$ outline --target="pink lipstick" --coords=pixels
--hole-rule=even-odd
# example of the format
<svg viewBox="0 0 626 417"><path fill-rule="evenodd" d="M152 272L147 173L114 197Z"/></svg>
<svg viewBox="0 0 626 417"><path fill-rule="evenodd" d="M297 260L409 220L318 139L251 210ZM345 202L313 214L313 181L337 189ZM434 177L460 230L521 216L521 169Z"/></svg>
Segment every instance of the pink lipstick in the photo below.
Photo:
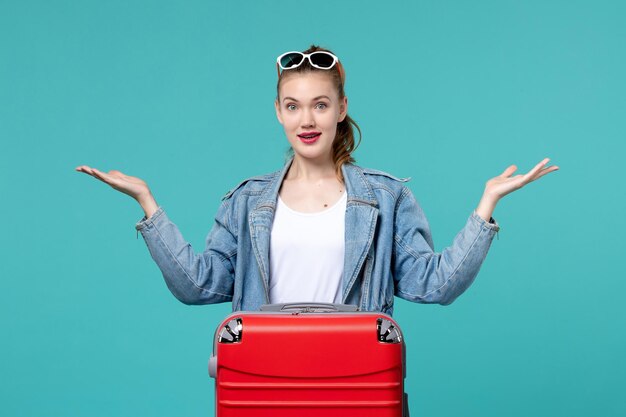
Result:
<svg viewBox="0 0 626 417"><path fill-rule="evenodd" d="M304 132L300 134L297 135L301 141L307 144L311 144L317 141L321 135L321 132L313 131L309 132Z"/></svg>

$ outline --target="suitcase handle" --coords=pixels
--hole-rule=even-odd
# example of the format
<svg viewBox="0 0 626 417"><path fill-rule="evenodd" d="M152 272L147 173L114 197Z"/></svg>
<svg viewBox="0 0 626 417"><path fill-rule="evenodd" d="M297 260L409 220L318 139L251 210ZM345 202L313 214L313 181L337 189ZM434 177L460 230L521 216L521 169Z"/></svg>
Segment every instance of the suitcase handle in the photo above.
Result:
<svg viewBox="0 0 626 417"><path fill-rule="evenodd" d="M330 303L302 302L293 302L291 303L265 304L260 307L260 311L271 311L279 312L283 311L287 312L291 311L295 311L303 313L326 312L354 312L359 310L357 305Z"/></svg>

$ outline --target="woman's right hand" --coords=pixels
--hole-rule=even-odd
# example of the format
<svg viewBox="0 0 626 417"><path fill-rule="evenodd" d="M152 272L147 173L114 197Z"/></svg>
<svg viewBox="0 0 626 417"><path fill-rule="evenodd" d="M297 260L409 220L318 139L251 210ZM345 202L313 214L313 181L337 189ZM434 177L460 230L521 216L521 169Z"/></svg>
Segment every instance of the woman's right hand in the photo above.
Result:
<svg viewBox="0 0 626 417"><path fill-rule="evenodd" d="M157 210L158 206L146 182L136 177L128 176L117 170L112 170L107 173L102 172L94 168L84 165L76 167L76 171L85 173L94 177L107 184L113 188L130 196L136 200L142 207L147 217L149 217Z"/></svg>

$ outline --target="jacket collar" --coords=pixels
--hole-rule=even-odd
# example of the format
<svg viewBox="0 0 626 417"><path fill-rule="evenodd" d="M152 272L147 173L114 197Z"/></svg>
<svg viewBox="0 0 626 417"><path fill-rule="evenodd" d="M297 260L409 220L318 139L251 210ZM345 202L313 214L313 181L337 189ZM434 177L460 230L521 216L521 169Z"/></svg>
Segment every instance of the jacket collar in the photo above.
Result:
<svg viewBox="0 0 626 417"><path fill-rule="evenodd" d="M365 177L362 169L356 165L350 163L342 164L342 171L348 197L348 204L351 200L356 203L368 204L377 208L378 204L371 186ZM276 171L270 182L264 189L259 199L255 209L262 207L270 207L275 209L278 195L283 180L293 161L293 157L290 157L280 171Z"/></svg>
<svg viewBox="0 0 626 417"><path fill-rule="evenodd" d="M276 172L270 182L263 190L258 200L257 206L255 207L255 211L263 207L269 207L275 209L279 191L284 178L293 160L292 156L285 164L281 170Z"/></svg>

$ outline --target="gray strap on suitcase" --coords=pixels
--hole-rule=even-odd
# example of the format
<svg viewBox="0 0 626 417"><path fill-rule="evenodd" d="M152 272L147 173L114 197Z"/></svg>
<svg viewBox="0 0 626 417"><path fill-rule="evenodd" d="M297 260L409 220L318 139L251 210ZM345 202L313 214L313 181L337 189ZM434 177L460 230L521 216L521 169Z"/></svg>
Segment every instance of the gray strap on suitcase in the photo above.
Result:
<svg viewBox="0 0 626 417"><path fill-rule="evenodd" d="M310 313L321 312L352 312L359 311L357 305L353 305L332 303L299 302L298 302L293 302L289 303L265 304L260 307L260 311L281 312L301 312L305 313L310 312Z"/></svg>

